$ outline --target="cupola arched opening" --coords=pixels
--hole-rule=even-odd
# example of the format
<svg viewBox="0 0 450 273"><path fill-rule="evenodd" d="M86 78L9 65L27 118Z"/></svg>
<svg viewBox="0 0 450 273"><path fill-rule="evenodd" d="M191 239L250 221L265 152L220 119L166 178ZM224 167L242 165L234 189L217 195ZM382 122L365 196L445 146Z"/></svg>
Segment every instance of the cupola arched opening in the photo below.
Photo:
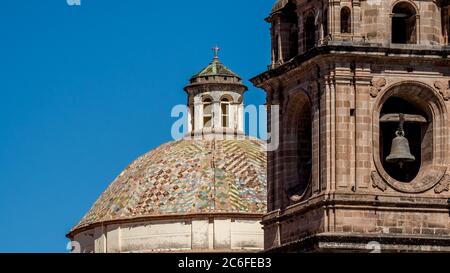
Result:
<svg viewBox="0 0 450 273"><path fill-rule="evenodd" d="M417 15L416 10L413 5L407 2L401 2L396 4L393 8L392 15L392 43L405 44L413 44L417 43Z"/></svg>
<svg viewBox="0 0 450 273"><path fill-rule="evenodd" d="M222 123L222 127L227 128L231 127L230 126L230 111L231 99L227 97L223 97L222 99L221 97L221 103L220 101L221 109Z"/></svg>
<svg viewBox="0 0 450 273"><path fill-rule="evenodd" d="M203 127L206 128L212 128L213 126L212 121L213 123L213 111L212 106L213 108L212 99L209 97L204 97L202 103L203 101Z"/></svg>

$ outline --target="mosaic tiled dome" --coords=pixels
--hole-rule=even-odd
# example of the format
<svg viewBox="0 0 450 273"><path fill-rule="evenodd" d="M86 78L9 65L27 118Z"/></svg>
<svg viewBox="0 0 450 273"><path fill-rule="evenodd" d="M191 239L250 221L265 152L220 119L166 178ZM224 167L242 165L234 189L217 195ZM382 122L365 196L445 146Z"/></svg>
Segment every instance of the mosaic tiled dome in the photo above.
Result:
<svg viewBox="0 0 450 273"><path fill-rule="evenodd" d="M82 220L72 231L102 222L131 219L154 216L171 215L228 213L257 214L262 214L266 212L266 155L263 149L263 143L259 140L250 138L243 140L182 140L165 144L134 161L127 169L123 171L101 196Z"/></svg>

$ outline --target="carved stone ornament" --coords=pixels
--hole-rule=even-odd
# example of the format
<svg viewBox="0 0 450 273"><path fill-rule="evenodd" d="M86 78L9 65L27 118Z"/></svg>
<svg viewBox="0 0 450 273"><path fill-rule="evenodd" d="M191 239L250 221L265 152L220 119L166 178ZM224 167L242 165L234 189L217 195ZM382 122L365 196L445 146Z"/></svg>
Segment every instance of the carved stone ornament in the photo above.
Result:
<svg viewBox="0 0 450 273"><path fill-rule="evenodd" d="M436 81L435 84L434 83L436 89L438 89L438 90L444 99L444 100L448 101L450 98L450 91L449 84L445 83L447 82L440 81Z"/></svg>
<svg viewBox="0 0 450 273"><path fill-rule="evenodd" d="M449 191L450 189L450 175L445 175L439 183L435 189L435 192L438 194L440 194L445 191Z"/></svg>
<svg viewBox="0 0 450 273"><path fill-rule="evenodd" d="M375 188L377 188L384 192L385 191L387 190L387 186L383 179L382 178L378 173L377 171L373 171L371 175L372 181L372 186Z"/></svg>
<svg viewBox="0 0 450 273"><path fill-rule="evenodd" d="M376 98L383 87L385 87L387 83L385 78L376 78L372 80L372 85L370 89L370 93L373 98Z"/></svg>

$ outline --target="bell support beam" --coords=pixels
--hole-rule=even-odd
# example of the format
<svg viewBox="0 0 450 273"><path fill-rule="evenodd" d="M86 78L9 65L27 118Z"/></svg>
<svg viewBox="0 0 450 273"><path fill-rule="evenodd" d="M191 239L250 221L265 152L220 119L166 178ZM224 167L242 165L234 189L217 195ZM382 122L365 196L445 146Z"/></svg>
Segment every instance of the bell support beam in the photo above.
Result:
<svg viewBox="0 0 450 273"><path fill-rule="evenodd" d="M427 119L423 116L419 115L415 115L405 114L404 117L404 122L415 123L427 123ZM381 117L380 122L384 123L388 122L392 122L399 123L401 120L400 114L386 114Z"/></svg>

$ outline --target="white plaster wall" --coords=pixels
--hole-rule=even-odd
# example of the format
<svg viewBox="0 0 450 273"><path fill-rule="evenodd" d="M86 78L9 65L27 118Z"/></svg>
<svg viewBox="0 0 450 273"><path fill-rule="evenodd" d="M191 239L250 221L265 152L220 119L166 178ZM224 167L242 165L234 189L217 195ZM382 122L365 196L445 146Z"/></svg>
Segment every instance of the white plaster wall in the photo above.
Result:
<svg viewBox="0 0 450 273"><path fill-rule="evenodd" d="M231 249L231 219L215 219L214 222L214 249L218 250Z"/></svg>
<svg viewBox="0 0 450 273"><path fill-rule="evenodd" d="M255 221L241 220L237 220L231 223L231 249L236 250L240 250L245 249L249 250L253 249L255 250L259 250L264 248L263 240L260 239L264 236L264 232L260 223Z"/></svg>
<svg viewBox="0 0 450 273"><path fill-rule="evenodd" d="M99 227L94 230L94 239L95 237L94 248L96 253L105 253L106 251L106 236L105 227L103 226L101 227Z"/></svg>
<svg viewBox="0 0 450 273"><path fill-rule="evenodd" d="M210 224L208 219L204 220L198 220L192 221L192 235L191 239L192 243L192 249L205 250L209 249L209 226Z"/></svg>
<svg viewBox="0 0 450 273"><path fill-rule="evenodd" d="M74 248L75 246L74 252L89 253L94 253L95 251L94 247L95 247L94 243L95 243L94 233L91 231L87 231L89 232L83 232L78 234L74 237L73 241L79 243L79 245L73 245ZM77 248L80 247L80 249Z"/></svg>
<svg viewBox="0 0 450 273"><path fill-rule="evenodd" d="M115 253L120 252L121 248L121 229L122 229L120 225L109 225L111 226L107 226L106 231L107 229L107 242L106 246L108 254L109 253Z"/></svg>
<svg viewBox="0 0 450 273"><path fill-rule="evenodd" d="M259 251L263 250L263 243L264 237L262 227L259 220L244 220L224 218L210 219L150 221L130 224L114 224L96 228L76 235L73 240L79 242L83 253L94 253L159 252L206 252L219 251L223 252L236 251Z"/></svg>
<svg viewBox="0 0 450 273"><path fill-rule="evenodd" d="M145 251L180 251L192 249L191 238L192 227L190 222L180 221L157 221L159 222L142 223L138 223L130 225L126 225L121 228L121 235L120 239L122 247L121 252Z"/></svg>

